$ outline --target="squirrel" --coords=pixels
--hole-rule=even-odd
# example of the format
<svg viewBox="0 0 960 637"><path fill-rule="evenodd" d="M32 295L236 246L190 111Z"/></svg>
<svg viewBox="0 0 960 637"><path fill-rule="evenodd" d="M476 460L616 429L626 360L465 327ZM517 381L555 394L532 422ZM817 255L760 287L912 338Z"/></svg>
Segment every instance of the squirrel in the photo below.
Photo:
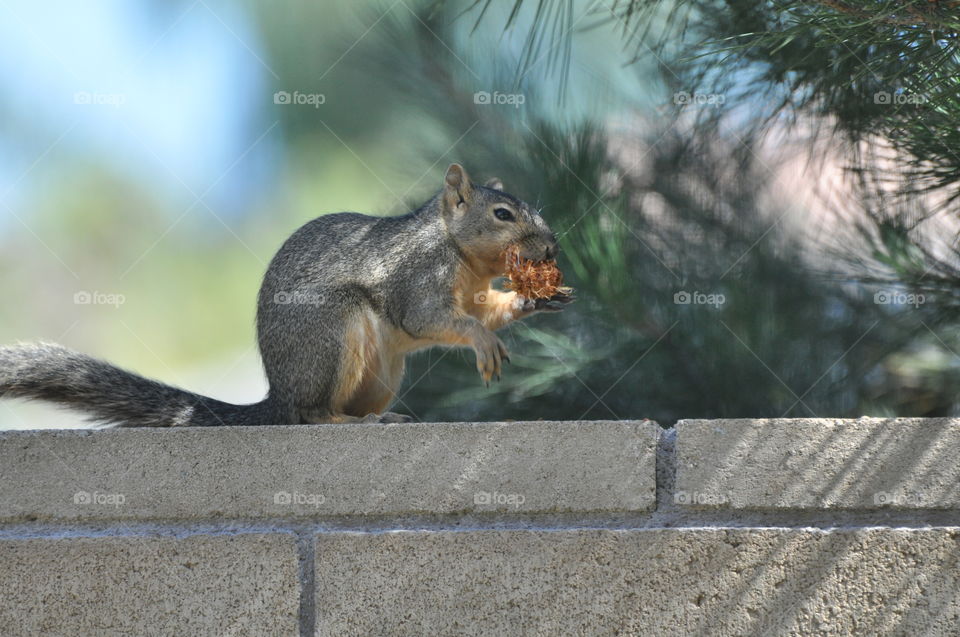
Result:
<svg viewBox="0 0 960 637"><path fill-rule="evenodd" d="M500 379L502 362L509 361L509 352L495 330L539 311L560 311L573 298L565 295L533 300L492 288L492 281L504 275L504 249L517 245L523 258L537 261L556 258L558 240L535 208L505 192L499 179L475 185L459 163L447 168L442 190L417 210L398 217L375 217L352 212L329 214L310 221L288 238L269 264L259 293L256 324L259 349L269 385L268 397L258 403L236 406L148 379L92 357L49 343L0 347L0 396L45 400L85 411L95 422L124 427L311 424L362 422L409 422L411 417L387 411L402 382L406 354L435 345L470 347L475 351L477 369L486 384Z"/></svg>

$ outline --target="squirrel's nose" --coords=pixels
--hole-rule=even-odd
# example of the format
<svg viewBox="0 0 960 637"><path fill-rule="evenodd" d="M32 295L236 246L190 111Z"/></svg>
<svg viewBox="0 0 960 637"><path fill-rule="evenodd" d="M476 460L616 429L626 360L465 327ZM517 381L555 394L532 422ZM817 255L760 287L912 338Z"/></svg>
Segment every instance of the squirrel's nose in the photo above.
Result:
<svg viewBox="0 0 960 637"><path fill-rule="evenodd" d="M545 251L545 259L550 260L556 258L559 251L559 246L555 238L552 238L552 242L548 246Z"/></svg>

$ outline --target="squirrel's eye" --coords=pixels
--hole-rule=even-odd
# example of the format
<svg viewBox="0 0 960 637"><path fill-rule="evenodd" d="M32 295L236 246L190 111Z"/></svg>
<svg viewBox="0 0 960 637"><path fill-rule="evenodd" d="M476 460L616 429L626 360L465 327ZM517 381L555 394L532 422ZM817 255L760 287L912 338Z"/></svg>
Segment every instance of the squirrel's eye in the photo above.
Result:
<svg viewBox="0 0 960 637"><path fill-rule="evenodd" d="M496 208L494 211L496 218L502 221L513 221L514 217L513 213L509 210L505 208Z"/></svg>

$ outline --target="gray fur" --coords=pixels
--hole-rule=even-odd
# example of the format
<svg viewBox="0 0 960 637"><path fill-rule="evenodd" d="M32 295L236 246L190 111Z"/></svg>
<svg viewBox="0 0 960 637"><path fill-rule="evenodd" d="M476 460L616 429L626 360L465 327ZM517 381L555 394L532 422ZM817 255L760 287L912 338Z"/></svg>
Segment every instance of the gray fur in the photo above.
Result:
<svg viewBox="0 0 960 637"><path fill-rule="evenodd" d="M253 405L232 405L149 380L93 358L49 343L0 348L0 396L46 400L84 410L97 421L124 426L170 426L263 425L320 422L336 416L332 401L342 378L347 326L362 316L372 316L393 335L386 366L400 375L383 380L386 389L397 389L406 353L435 343L437 333L453 332L474 343L479 356L496 336L454 307L453 288L458 266L482 254L485 259L517 241L525 257L539 259L555 255L556 241L546 224L528 205L498 189L499 183L490 183L490 187L473 185L461 167L454 165L448 170L443 190L415 212L399 217L373 217L355 213L336 213L317 218L300 228L286 241L270 263L258 296L257 320L258 342L270 387L267 399ZM515 223L496 221L490 211L497 205L507 205L518 214Z"/></svg>
<svg viewBox="0 0 960 637"><path fill-rule="evenodd" d="M19 346L0 348L0 397L39 399L82 409L94 420L107 424L126 426L166 426L189 425L196 426L281 424L276 409L267 401L251 405L233 405L195 394L145 378L89 356L69 350L56 344L39 343Z"/></svg>

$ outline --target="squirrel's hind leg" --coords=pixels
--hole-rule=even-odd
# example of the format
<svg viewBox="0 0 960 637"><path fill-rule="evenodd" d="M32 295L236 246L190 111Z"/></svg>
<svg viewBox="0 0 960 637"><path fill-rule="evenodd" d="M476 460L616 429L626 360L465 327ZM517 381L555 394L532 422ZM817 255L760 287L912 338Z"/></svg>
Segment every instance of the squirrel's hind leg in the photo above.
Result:
<svg viewBox="0 0 960 637"><path fill-rule="evenodd" d="M392 341L390 330L371 309L366 308L349 320L345 331L338 384L332 402L333 415L326 417L336 422L358 422L395 423L412 421L410 417L386 411L396 395L404 375L404 356Z"/></svg>
<svg viewBox="0 0 960 637"><path fill-rule="evenodd" d="M375 359L368 361L368 365L364 368L362 381L343 408L344 413L363 419L367 422L392 423L410 422L413 418L401 414L386 411L395 398L404 374L404 358L402 354L394 354L381 350Z"/></svg>

